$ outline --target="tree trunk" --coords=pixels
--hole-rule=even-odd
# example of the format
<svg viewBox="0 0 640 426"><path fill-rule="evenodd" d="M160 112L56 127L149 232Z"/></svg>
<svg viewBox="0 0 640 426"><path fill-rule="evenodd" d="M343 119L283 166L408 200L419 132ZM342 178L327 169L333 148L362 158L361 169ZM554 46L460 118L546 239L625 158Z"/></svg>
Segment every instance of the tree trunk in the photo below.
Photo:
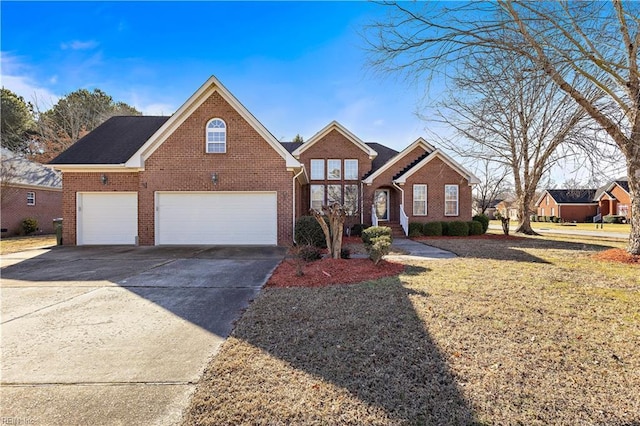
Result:
<svg viewBox="0 0 640 426"><path fill-rule="evenodd" d="M640 255L640 159L637 155L635 158L628 158L627 163L627 173L631 203L630 207L631 223L631 228L627 250L631 254Z"/></svg>
<svg viewBox="0 0 640 426"><path fill-rule="evenodd" d="M529 212L529 207L531 196L525 193L518 200L518 207L519 225L515 232L518 233L522 233L528 235L539 235L531 227Z"/></svg>
<svg viewBox="0 0 640 426"><path fill-rule="evenodd" d="M324 217L321 213L313 209L310 212L315 218L320 225L323 231L330 256L335 259L341 258L342 242L342 236L346 215L344 209L344 207L337 203L330 206L323 206L322 209L324 213L329 220L329 225L325 222Z"/></svg>

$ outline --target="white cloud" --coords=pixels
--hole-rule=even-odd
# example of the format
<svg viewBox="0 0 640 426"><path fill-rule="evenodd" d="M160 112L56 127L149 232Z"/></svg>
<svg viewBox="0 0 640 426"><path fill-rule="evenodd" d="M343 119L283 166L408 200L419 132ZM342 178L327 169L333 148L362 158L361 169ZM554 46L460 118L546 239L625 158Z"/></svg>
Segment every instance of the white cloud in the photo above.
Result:
<svg viewBox="0 0 640 426"><path fill-rule="evenodd" d="M88 50L96 48L99 44L97 41L93 40L82 41L78 40L73 40L73 41L61 43L60 47L64 50Z"/></svg>
<svg viewBox="0 0 640 426"><path fill-rule="evenodd" d="M173 105L166 103L152 103L147 105L135 105L135 107L145 115L168 116L175 112L175 108Z"/></svg>
<svg viewBox="0 0 640 426"><path fill-rule="evenodd" d="M2 73L0 80L3 87L23 97L26 101L30 102L40 109L44 110L48 109L58 101L59 97L49 89L42 86L33 80L28 74L28 67L21 63L18 57L13 56L1 51L0 58Z"/></svg>

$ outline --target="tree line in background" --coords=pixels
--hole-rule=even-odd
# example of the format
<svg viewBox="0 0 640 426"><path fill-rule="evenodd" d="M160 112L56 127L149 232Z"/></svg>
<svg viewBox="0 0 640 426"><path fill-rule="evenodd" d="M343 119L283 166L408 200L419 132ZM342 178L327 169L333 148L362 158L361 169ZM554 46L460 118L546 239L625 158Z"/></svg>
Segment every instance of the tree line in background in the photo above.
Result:
<svg viewBox="0 0 640 426"><path fill-rule="evenodd" d="M81 89L72 92L61 98L49 109L41 111L41 106L26 101L20 96L7 89L1 88L1 142L2 146L38 162L45 163L51 160L82 137L111 117L121 115L142 115L137 109L123 102L118 102L100 89L87 90Z"/></svg>
<svg viewBox="0 0 640 426"><path fill-rule="evenodd" d="M624 157L631 198L631 229L628 252L640 255L640 80L639 61L640 31L640 3L629 1L559 1L549 2L498 0L494 2L441 3L437 2L383 2L390 12L383 20L373 23L365 29L365 36L370 45L371 65L382 72L403 76L412 82L429 87L430 82L443 80L451 88L449 97L430 105L425 116L453 127L461 138L442 141L445 146L462 156L485 159L508 171L517 196L521 233L534 233L529 223L528 207L542 179L552 166L565 159L579 155L585 158L585 167L615 159L616 155Z"/></svg>

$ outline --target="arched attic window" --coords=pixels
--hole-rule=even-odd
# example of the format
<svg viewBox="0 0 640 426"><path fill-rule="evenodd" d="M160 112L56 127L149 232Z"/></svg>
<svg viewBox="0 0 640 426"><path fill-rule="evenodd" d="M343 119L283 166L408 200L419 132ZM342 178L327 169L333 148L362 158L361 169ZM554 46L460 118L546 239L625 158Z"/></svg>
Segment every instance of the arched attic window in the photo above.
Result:
<svg viewBox="0 0 640 426"><path fill-rule="evenodd" d="M219 118L213 118L207 123L206 130L206 153L226 153L226 131L227 131L225 122Z"/></svg>

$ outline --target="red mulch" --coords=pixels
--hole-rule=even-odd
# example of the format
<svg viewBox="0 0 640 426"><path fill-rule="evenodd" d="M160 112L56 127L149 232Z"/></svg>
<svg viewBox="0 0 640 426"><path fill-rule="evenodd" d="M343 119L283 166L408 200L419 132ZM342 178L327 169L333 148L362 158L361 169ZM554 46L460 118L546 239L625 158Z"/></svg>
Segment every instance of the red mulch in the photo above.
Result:
<svg viewBox="0 0 640 426"><path fill-rule="evenodd" d="M511 235L497 234L482 234L484 235L462 236L432 236L424 237L426 236L418 237L412 237L411 240L422 241L426 241L432 239L470 239L493 240L519 240L525 237Z"/></svg>
<svg viewBox="0 0 640 426"><path fill-rule="evenodd" d="M296 260L288 259L278 266L267 283L266 287L319 287L337 284L352 284L400 274L405 269L405 265L382 260L377 266L370 259L324 259L304 264L304 275L300 277L296 276Z"/></svg>
<svg viewBox="0 0 640 426"><path fill-rule="evenodd" d="M627 252L626 250L618 248L615 248L607 250L598 253L593 256L600 260L629 264L640 264L640 255L633 255Z"/></svg>

